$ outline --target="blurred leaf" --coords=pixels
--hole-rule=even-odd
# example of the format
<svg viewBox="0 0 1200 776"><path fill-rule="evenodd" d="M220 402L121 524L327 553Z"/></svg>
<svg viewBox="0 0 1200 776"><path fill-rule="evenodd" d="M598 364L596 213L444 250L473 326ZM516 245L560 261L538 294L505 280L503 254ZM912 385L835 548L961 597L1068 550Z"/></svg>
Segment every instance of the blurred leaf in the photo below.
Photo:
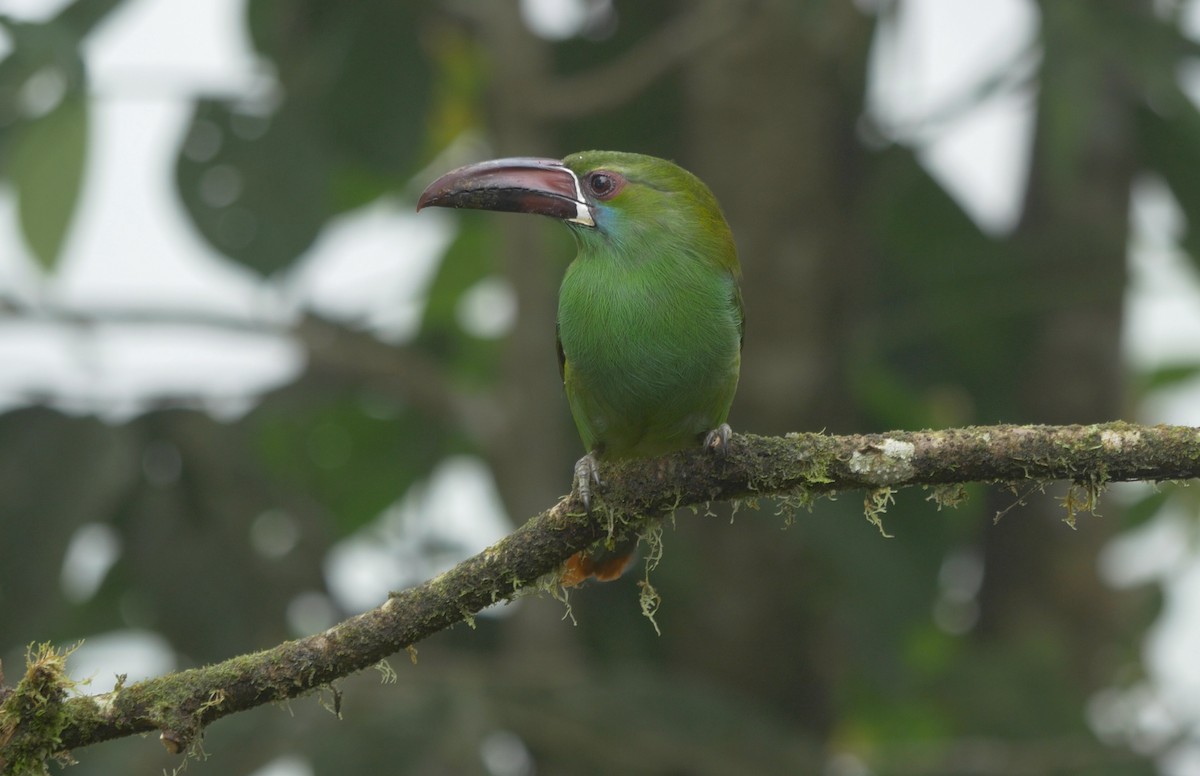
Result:
<svg viewBox="0 0 1200 776"><path fill-rule="evenodd" d="M229 257L265 275L284 268L309 247L332 212L331 199L332 158L313 133L311 124L289 107L272 117L253 116L224 103L203 101L198 104L176 168L180 194L197 227L213 246Z"/></svg>
<svg viewBox="0 0 1200 776"><path fill-rule="evenodd" d="M248 6L248 27L256 48L275 63L288 102L299 110L290 118L304 121L337 166L360 167L361 171L392 180L393 184L412 176L422 152L431 88L431 70L424 56L421 37L427 4L404 0L367 0L355 3L331 3L320 0L253 0Z"/></svg>
<svg viewBox="0 0 1200 776"><path fill-rule="evenodd" d="M81 630L72 607L62 594L63 562L71 536L85 523L111 523L140 479L137 448L129 434L93 419L72 418L39 406L0 415L0 514L0 636L0 651L38 639L77 638ZM100 617L104 629L118 626L113 608Z"/></svg>
<svg viewBox="0 0 1200 776"><path fill-rule="evenodd" d="M1171 109L1165 115L1144 104L1137 113L1137 125L1140 149L1145 162L1165 180L1187 218L1186 230L1182 240L1183 246L1194 262L1200 264L1200 224L1196 220L1200 215L1200 178L1194 172L1200 168L1200 111L1181 93L1170 103Z"/></svg>
<svg viewBox="0 0 1200 776"><path fill-rule="evenodd" d="M254 415L263 462L298 490L318 502L326 511L337 537L346 535L374 519L388 506L401 497L414 482L428 475L447 450L446 430L430 416L404 407L385 396L347 397L307 413L283 412L268 403Z"/></svg>
<svg viewBox="0 0 1200 776"><path fill-rule="evenodd" d="M1143 395L1157 390L1176 387L1200 377L1200 364L1192 363L1176 363L1145 371L1137 376L1138 394Z"/></svg>
<svg viewBox="0 0 1200 776"><path fill-rule="evenodd" d="M980 402L1009 394L1015 375L1011 368L1025 346L1023 327L1029 326L1027 309L1020 307L1031 298L1026 281L1000 241L986 235L937 181L932 178L909 149L893 148L875 156L865 194L864 215L879 269L870 275L871 308L880 318L877 338L861 344L855 358L865 362L854 371L873 377L857 386L870 392L869 401L894 422L901 421L904 413L919 409L917 395L930 385L963 386ZM888 388L881 380L882 357L897 373L897 385L913 386L895 394L896 408L886 410ZM918 415L912 414L908 422L922 422Z"/></svg>
<svg viewBox="0 0 1200 776"><path fill-rule="evenodd" d="M501 253L496 244L499 237L495 219L486 217L468 217L459 220L459 232L444 256L429 286L425 309L417 341L450 367L452 373L458 378L477 383L485 382L494 376L495 359L499 350L496 341L470 337L460 326L459 308L464 295L479 282L499 270L496 260Z"/></svg>
<svg viewBox="0 0 1200 776"><path fill-rule="evenodd" d="M88 108L85 95L86 73L80 50L81 39L120 4L121 0L77 0L64 6L54 18L42 23L25 23L0 15L0 22L9 50L0 59L0 176L10 176L17 191L21 228L37 261L46 269L52 269L58 259L78 196L86 159Z"/></svg>
<svg viewBox="0 0 1200 776"><path fill-rule="evenodd" d="M319 77L326 89L313 95L323 137L345 165L404 182L415 172L423 152L432 73L423 55L419 34L425 3L385 0L344 4L311 1L308 6L321 11L321 19L314 18L310 53L326 60L330 69ZM288 2L283 9L289 19L295 14L294 3ZM288 85L310 87L309 82Z"/></svg>
<svg viewBox="0 0 1200 776"><path fill-rule="evenodd" d="M1141 499L1125 507L1122 514L1124 527L1128 528L1141 525L1157 515L1170 497L1176 493L1175 489L1160 488L1151 490Z"/></svg>
<svg viewBox="0 0 1200 776"><path fill-rule="evenodd" d="M865 359L851 365L850 386L865 411L869 412L875 423L884 428L923 428L935 426L927 401L920 391L916 389L895 370L887 368L884 362L874 359Z"/></svg>
<svg viewBox="0 0 1200 776"><path fill-rule="evenodd" d="M71 92L85 85L86 73L79 49L80 40L101 17L94 12L102 14L111 8L112 0L77 0L56 17L44 23L20 22L0 15L0 24L6 33L12 50L0 60L0 82L7 93L0 103L9 102L16 108L18 91L26 85L26 79L47 67L56 68ZM0 119L0 126L8 123Z"/></svg>
<svg viewBox="0 0 1200 776"><path fill-rule="evenodd" d="M11 149L11 177L17 193L20 224L26 240L38 261L46 270L52 270L59 259L80 192L87 153L88 108L86 99L80 94L70 94L50 113L25 124Z"/></svg>
<svg viewBox="0 0 1200 776"><path fill-rule="evenodd" d="M126 0L75 0L61 10L52 23L58 26L70 29L74 36L80 39L94 29L96 25L103 21L108 14L123 4Z"/></svg>
<svg viewBox="0 0 1200 776"><path fill-rule="evenodd" d="M487 81L488 67L481 45L460 28L449 24L432 24L427 37L427 45L434 71L428 122L429 130L425 145L430 157L467 132L484 130L486 123L483 98Z"/></svg>
<svg viewBox="0 0 1200 776"><path fill-rule="evenodd" d="M251 36L258 50L273 62L280 85L282 105L274 110L211 102L199 104L177 165L179 187L186 206L200 231L220 252L265 275L290 265L312 243L330 216L364 204L405 184L424 156L431 73L419 43L421 5L410 2L363 2L350 4L256 0L247 7Z"/></svg>

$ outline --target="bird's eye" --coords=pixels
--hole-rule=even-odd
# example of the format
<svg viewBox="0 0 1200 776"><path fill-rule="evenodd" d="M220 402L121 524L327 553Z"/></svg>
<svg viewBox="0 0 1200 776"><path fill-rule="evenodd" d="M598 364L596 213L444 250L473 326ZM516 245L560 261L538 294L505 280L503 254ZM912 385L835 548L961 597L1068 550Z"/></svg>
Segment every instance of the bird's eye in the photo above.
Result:
<svg viewBox="0 0 1200 776"><path fill-rule="evenodd" d="M617 174L600 171L589 173L586 179L589 190L593 195L602 200L610 198L618 193L624 181Z"/></svg>

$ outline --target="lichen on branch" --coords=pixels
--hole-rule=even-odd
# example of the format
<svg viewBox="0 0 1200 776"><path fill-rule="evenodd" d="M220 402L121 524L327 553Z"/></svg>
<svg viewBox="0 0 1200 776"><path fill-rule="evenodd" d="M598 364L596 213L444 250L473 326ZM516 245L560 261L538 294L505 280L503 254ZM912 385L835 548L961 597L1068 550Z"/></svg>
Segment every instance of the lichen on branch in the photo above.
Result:
<svg viewBox="0 0 1200 776"><path fill-rule="evenodd" d="M380 607L351 618L323 632L267 650L117 688L103 695L72 695L58 652L31 651L26 678L14 688L0 687L0 773L37 772L34 761L66 756L70 750L119 737L156 730L170 751L185 751L212 721L249 708L322 690L341 677L378 665L381 660L496 603L508 601L530 590L554 590L565 558L600 541L640 532L677 509L721 501L779 497L782 504L811 505L814 496L850 490L866 491L866 516L877 518L897 490L916 485L930 486L938 509L961 502L964 483L1036 484L1064 480L1074 485L1064 505L1069 515L1090 507L1108 482L1180 480L1200 477L1200 429L1174 426L1147 427L1118 422L1085 426L1000 426L848 436L801 433L774 438L737 433L726 456L715 456L702 450L678 452L661 458L602 464L601 506L586 514L576 493L567 496L495 544L424 584L391 594ZM33 684L38 677L58 677L52 689Z"/></svg>

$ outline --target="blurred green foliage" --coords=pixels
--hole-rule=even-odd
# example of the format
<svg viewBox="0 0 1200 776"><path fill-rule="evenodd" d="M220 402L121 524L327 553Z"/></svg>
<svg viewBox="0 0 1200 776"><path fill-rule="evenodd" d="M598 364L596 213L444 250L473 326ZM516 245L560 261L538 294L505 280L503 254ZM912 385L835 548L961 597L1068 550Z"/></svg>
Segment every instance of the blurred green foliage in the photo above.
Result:
<svg viewBox="0 0 1200 776"><path fill-rule="evenodd" d="M907 147L883 143L865 110L868 60L877 32L904 4L750 2L583 3L595 16L575 38L545 41L521 24L517 3L247 0L245 30L274 83L265 93L235 100L198 94L176 163L177 195L199 234L222 256L279 284L333 217L385 197L412 199L427 165L450 166L469 154L558 156L587 147L618 148L672 157L708 181L726 208L743 254L748 337L734 427L779 434L795 428L866 431L995 422L1085 422L1131 416L1140 395L1194 379L1200 365L1181 362L1131 382L1119 351L1132 182L1159 175L1189 217L1182 248L1200 258L1193 213L1200 212L1200 115L1179 84L1179 67L1195 65L1196 45L1180 32L1177 4L1042 2L1033 80L1016 84L1036 102L1033 154L1021 219L1009 234L983 232ZM1087 706L1101 690L1141 679L1140 642L1156 611L1155 590L1113 591L1095 573L1096 552L1119 527L1144 523L1181 496L1167 489L1068 530L1053 495L979 488L953 513L906 492L885 517L890 541L862 518L859 494L821 503L783 531L772 507L711 518L680 514L653 582L664 597L659 638L640 615L632 580L572 593L573 627L557 602L531 599L421 644L419 664L395 657L396 687L366 676L345 681L340 724L313 699L239 715L211 728L196 773L249 773L282 755L301 755L317 773L563 773L1149 774L1156 754L1095 736ZM287 611L304 594L327 589L322 567L333 543L364 528L456 452L486 460L512 518L519 521L566 490L578 446L553 370L554 291L572 246L551 223L474 213L465 217L432 279L414 338L396 345L343 321L290 333L309 356L303 372L233 422L209 417L192 396L172 397L119 425L63 413L48 396L0 416L0 650L11 683L28 641L70 641L134 626L162 634L186 666L269 646L291 636ZM42 24L0 19L14 46L0 65L0 179L14 190L31 253L53 274L79 195L93 95L79 49L88 32L130 2L77 0ZM111 527L122 551L90 599L67 600L60 580L70 538L87 523ZM517 298L518 318L506 338L483 338L462 327L461 304L481 281L498 278ZM177 763L152 742L136 738L79 752L75 773L156 773ZM297 539L282 555L255 549L252 526L265 514L285 516ZM37 77L51 92L39 109L22 96Z"/></svg>

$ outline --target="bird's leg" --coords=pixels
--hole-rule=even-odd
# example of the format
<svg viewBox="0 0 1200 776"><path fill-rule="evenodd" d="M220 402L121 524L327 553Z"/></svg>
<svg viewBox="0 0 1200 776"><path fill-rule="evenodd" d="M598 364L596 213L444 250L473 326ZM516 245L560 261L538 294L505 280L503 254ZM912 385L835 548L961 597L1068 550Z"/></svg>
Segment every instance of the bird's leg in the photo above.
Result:
<svg viewBox="0 0 1200 776"><path fill-rule="evenodd" d="M590 452L577 461L574 471L575 484L586 511L590 513L592 485L601 486L598 461L594 452Z"/></svg>
<svg viewBox="0 0 1200 776"><path fill-rule="evenodd" d="M722 423L717 428L710 431L706 434L703 444L704 448L722 457L727 454L732 433L731 427L726 423Z"/></svg>

